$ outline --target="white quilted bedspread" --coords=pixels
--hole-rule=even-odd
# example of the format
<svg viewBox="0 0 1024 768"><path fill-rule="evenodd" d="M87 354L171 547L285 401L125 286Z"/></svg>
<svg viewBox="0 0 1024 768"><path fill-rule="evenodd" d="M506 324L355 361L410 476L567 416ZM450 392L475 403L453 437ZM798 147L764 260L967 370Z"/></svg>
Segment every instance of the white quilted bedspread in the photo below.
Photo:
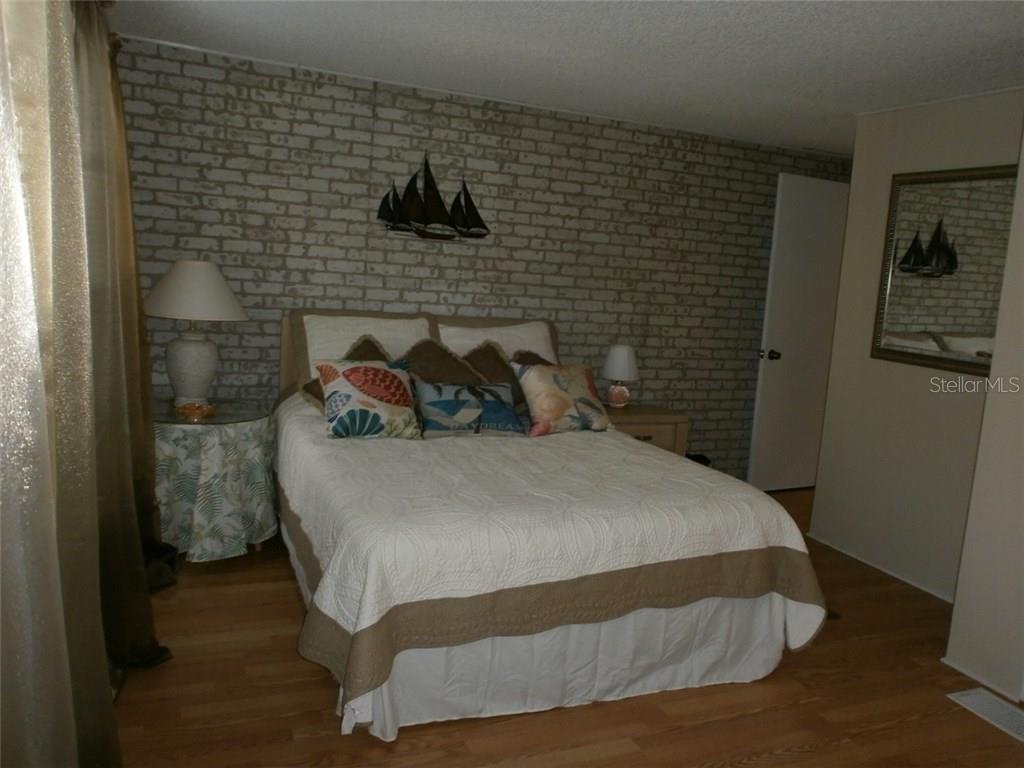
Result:
<svg viewBox="0 0 1024 768"><path fill-rule="evenodd" d="M806 551L802 536L783 508L769 496L741 481L616 432L577 432L537 438L483 437L423 440L327 438L321 413L297 394L278 408L278 477L314 548L324 574L313 598L319 608L351 633L374 624L394 605L433 598L470 596L507 588L574 578L595 573L722 552L776 546ZM816 605L813 610L791 612L805 617L806 630L788 627L789 645L796 648L816 630L822 612Z"/></svg>

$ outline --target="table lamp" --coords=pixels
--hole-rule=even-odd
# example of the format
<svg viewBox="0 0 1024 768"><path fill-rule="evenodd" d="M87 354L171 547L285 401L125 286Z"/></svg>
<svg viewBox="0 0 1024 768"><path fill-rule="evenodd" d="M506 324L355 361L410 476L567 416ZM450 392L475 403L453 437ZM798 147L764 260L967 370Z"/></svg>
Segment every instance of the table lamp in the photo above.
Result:
<svg viewBox="0 0 1024 768"><path fill-rule="evenodd" d="M601 373L602 377L612 382L606 393L606 404L611 407L622 408L629 404L632 395L623 382L631 382L639 380L639 376L635 350L631 345L615 344L610 346Z"/></svg>
<svg viewBox="0 0 1024 768"><path fill-rule="evenodd" d="M218 358L216 344L199 331L196 322L201 321L245 321L248 317L215 263L192 260L178 260L158 282L145 299L145 311L147 315L190 321L187 329L168 345L166 356L167 371L174 393L176 406L207 403L207 393L216 373Z"/></svg>

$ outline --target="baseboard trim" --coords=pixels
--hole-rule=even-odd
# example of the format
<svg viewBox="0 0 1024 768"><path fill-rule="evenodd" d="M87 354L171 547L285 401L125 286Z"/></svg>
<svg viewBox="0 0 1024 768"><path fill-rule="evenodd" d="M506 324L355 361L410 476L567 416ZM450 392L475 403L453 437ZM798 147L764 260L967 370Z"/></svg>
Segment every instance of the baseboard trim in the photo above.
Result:
<svg viewBox="0 0 1024 768"><path fill-rule="evenodd" d="M964 666L951 660L948 656L944 656L940 659L942 663L969 678L975 681L1013 703L1019 703L1018 692L1011 692L998 685L992 683L983 676L973 672Z"/></svg>
<svg viewBox="0 0 1024 768"><path fill-rule="evenodd" d="M953 595L940 593L931 588L917 582L913 579L900 574L835 544L817 534L812 529L806 536L841 553L880 571L948 603L953 604Z"/></svg>

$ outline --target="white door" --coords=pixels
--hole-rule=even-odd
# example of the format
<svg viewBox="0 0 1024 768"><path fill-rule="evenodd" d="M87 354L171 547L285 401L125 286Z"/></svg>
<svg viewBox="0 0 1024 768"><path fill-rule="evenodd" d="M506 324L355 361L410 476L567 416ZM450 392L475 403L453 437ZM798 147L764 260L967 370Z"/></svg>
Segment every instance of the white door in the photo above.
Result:
<svg viewBox="0 0 1024 768"><path fill-rule="evenodd" d="M779 174L761 353L748 474L748 482L764 490L814 486L822 426L845 227L849 185L788 174Z"/></svg>

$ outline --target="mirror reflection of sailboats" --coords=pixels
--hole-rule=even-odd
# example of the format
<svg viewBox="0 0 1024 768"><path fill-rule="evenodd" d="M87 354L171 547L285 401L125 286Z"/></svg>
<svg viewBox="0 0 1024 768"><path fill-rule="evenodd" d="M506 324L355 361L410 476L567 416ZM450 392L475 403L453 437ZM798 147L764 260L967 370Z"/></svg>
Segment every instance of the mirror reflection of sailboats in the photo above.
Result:
<svg viewBox="0 0 1024 768"><path fill-rule="evenodd" d="M898 269L903 272L912 273L916 273L928 267L928 264L923 245L920 239L919 230L915 235L905 254L898 265Z"/></svg>
<svg viewBox="0 0 1024 768"><path fill-rule="evenodd" d="M473 201L464 179L461 188L452 203L450 216L451 224L462 237L469 238L482 238L489 234L489 229L483 221Z"/></svg>
<svg viewBox="0 0 1024 768"><path fill-rule="evenodd" d="M938 277L954 274L959 267L956 249L950 242L944 227L943 219L940 219L931 237L925 252L927 267L919 272L926 277Z"/></svg>
<svg viewBox="0 0 1024 768"><path fill-rule="evenodd" d="M940 219L929 241L927 248L922 245L918 231L897 267L900 271L928 277L937 277L954 274L959 267L958 256L955 246L951 244L945 231L943 219Z"/></svg>

